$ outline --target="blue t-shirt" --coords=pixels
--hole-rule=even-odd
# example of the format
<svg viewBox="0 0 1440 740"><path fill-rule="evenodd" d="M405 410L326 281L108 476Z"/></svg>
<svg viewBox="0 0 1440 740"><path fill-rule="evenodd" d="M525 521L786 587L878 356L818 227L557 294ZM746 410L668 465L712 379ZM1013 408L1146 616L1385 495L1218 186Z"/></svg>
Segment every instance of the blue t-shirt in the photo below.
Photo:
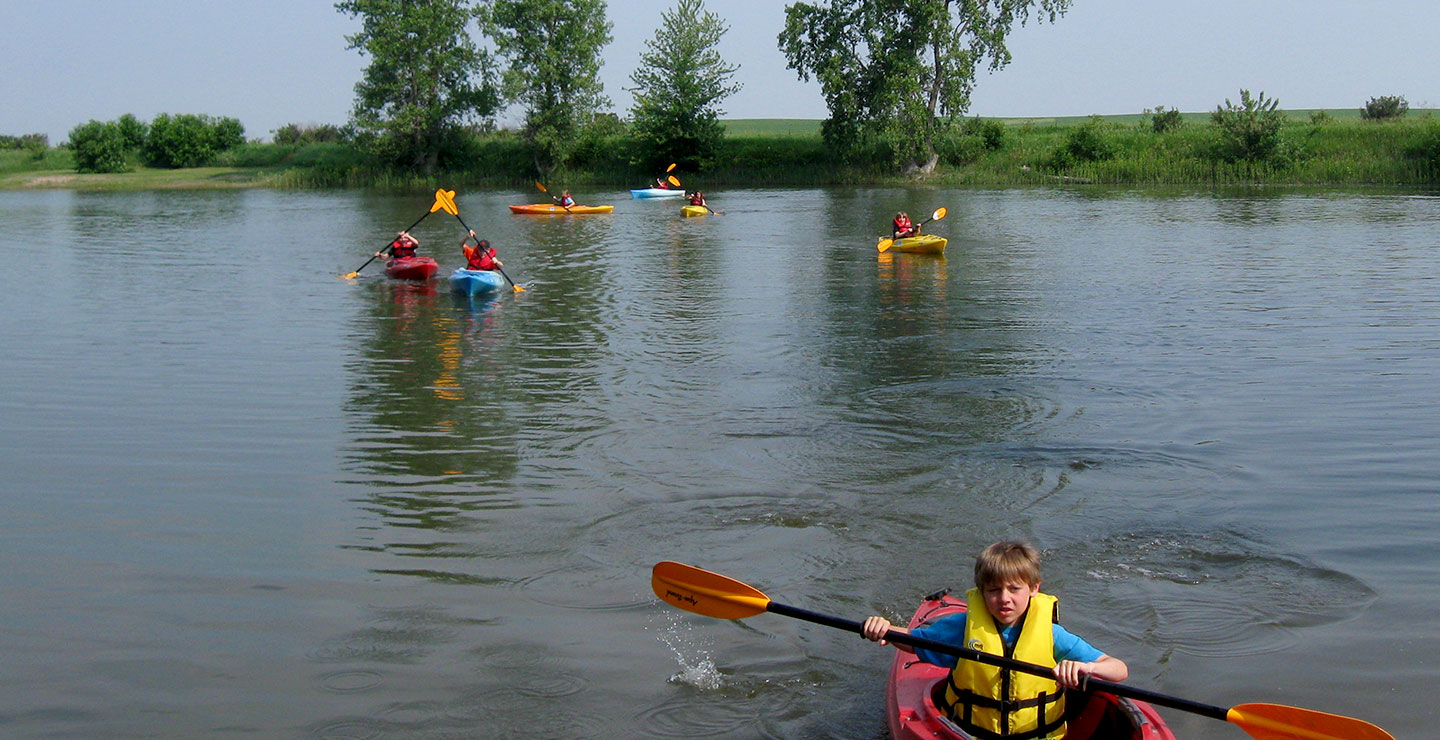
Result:
<svg viewBox="0 0 1440 740"><path fill-rule="evenodd" d="M1052 624L1054 661L1071 660L1082 662L1092 662L1099 659L1103 653L1057 624ZM911 630L912 635L963 647L967 614L962 613L944 617L929 625ZM914 653L921 661L949 668L955 667L959 657L917 648ZM1013 644L1018 637L1023 623L1022 619L1012 626L1001 628L1001 637L1007 645Z"/></svg>

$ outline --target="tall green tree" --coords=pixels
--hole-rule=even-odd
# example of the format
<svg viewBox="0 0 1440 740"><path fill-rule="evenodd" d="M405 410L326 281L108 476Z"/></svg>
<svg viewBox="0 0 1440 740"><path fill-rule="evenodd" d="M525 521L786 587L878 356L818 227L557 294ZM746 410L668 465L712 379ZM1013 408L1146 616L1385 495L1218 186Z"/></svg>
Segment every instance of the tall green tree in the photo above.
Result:
<svg viewBox="0 0 1440 740"><path fill-rule="evenodd" d="M377 153L394 164L418 168L426 174L434 174L447 143L466 123L491 118L499 108L499 96L489 55L475 43L468 28L478 13L469 0L344 0L335 4L337 10L362 19L361 31L346 37L349 47L371 57L361 81L355 86L356 98L352 116L356 129L376 145Z"/></svg>
<svg viewBox="0 0 1440 740"><path fill-rule="evenodd" d="M502 76L502 88L507 102L523 105L525 112L524 136L532 143L537 168L544 174L567 163L600 110L610 104L598 75L603 62L601 52L611 39L605 0L481 0L481 23L507 65Z"/></svg>
<svg viewBox="0 0 1440 740"><path fill-rule="evenodd" d="M661 14L662 23L655 38L646 42L647 51L641 54L641 64L630 76L635 86L631 130L653 165L669 159L698 169L712 159L724 134L719 103L742 88L741 83L731 83L738 66L727 65L715 47L728 28L719 15L705 9L704 0L679 0L673 9Z"/></svg>
<svg viewBox="0 0 1440 740"><path fill-rule="evenodd" d="M997 71L1012 60L1005 40L1016 24L1024 25L1032 16L1053 22L1068 9L1072 0L828 0L822 3L795 2L786 7L786 26L777 39L791 69L795 69L801 80L817 79L831 114L821 128L828 145L851 156L869 152L883 153L907 171L930 172L938 159L934 143L939 128L950 125L968 109L977 73L983 63Z"/></svg>

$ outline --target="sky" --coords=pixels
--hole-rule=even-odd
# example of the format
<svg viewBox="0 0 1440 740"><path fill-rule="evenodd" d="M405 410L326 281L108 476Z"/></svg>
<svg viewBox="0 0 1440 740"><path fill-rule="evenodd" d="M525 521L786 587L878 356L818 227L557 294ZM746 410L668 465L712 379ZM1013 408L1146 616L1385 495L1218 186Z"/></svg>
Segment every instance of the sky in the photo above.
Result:
<svg viewBox="0 0 1440 740"><path fill-rule="evenodd" d="M1000 72L981 71L969 114L982 116L1033 117L1134 113L1161 105L1188 112L1209 111L1246 89L1278 99L1282 108L1357 108L1376 95L1403 95L1413 108L1440 107L1440 57L1432 40L1440 22L1440 2L1432 0L1078 0L1056 24L1033 22L1012 32L1009 45L1015 60ZM131 113L146 122L159 113L194 113L238 118L251 138L266 139L284 124L344 124L367 59L344 41L360 24L324 0L0 0L0 26L8 30L0 51L0 134L44 133L58 145L77 124ZM776 46L788 0L712 0L706 4L731 26L718 47L723 58L740 67L735 78L744 88L721 104L725 118L825 118L828 114L817 84L801 82ZM619 0L609 3L608 18L614 23L601 77L616 112L625 115L630 107L629 77L674 0Z"/></svg>

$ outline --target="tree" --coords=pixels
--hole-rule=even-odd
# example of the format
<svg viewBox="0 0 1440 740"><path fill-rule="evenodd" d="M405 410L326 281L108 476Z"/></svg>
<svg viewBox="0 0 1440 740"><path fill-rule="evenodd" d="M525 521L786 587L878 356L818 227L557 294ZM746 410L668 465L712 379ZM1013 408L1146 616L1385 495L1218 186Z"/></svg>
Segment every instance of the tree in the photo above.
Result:
<svg viewBox="0 0 1440 740"><path fill-rule="evenodd" d="M244 142L243 127L238 120L229 117L216 119L206 115L188 114L171 115L162 113L156 116L149 125L141 151L142 156L150 166L168 168L186 168L202 166L217 154ZM116 130L124 132L124 127L117 123Z"/></svg>
<svg viewBox="0 0 1440 740"><path fill-rule="evenodd" d="M720 120L719 102L742 88L741 84L730 82L739 67L727 65L715 48L728 27L718 15L705 9L704 0L679 0L675 8L662 14L662 24L655 38L646 42L648 51L641 54L641 64L632 74L635 103L632 109L632 133L656 164L666 158L698 168L713 157L725 132Z"/></svg>
<svg viewBox="0 0 1440 740"><path fill-rule="evenodd" d="M502 76L502 87L506 100L525 107L525 136L532 146L536 166L543 174L567 162L600 109L609 105L599 78L603 47L610 42L611 23L605 18L606 3L602 0L482 0L481 23L507 64Z"/></svg>
<svg viewBox="0 0 1440 740"><path fill-rule="evenodd" d="M822 6L799 1L786 7L786 26L777 39L789 65L805 82L813 77L819 82L830 113L821 130L828 145L845 154L882 153L907 171L930 172L936 163L935 135L968 109L977 71L986 60L991 71L1001 69L1012 59L1005 42L1014 25L1027 23L1033 11L1038 20L1054 21L1069 8L1071 0L827 0Z"/></svg>
<svg viewBox="0 0 1440 740"><path fill-rule="evenodd" d="M87 173L108 173L123 172L129 169L126 159L126 154L128 149L125 135L120 125L115 122L103 122L93 119L86 123L78 125L69 132L68 138L78 172Z"/></svg>
<svg viewBox="0 0 1440 740"><path fill-rule="evenodd" d="M1281 148L1280 132L1284 122L1284 114L1278 110L1278 99L1267 99L1263 91L1256 97L1252 97L1249 91L1241 89L1241 104L1235 105L1227 98L1223 107L1219 106L1212 114L1212 120L1221 133L1218 151L1219 158L1232 162L1255 163L1275 158Z"/></svg>
<svg viewBox="0 0 1440 740"><path fill-rule="evenodd" d="M467 123L492 117L500 104L488 53L476 45L467 28L478 14L468 0L344 0L334 5L339 11L363 18L360 32L346 37L350 49L358 49L372 59L357 86L351 122L382 158L397 164L417 168L429 176L435 172L448 141Z"/></svg>

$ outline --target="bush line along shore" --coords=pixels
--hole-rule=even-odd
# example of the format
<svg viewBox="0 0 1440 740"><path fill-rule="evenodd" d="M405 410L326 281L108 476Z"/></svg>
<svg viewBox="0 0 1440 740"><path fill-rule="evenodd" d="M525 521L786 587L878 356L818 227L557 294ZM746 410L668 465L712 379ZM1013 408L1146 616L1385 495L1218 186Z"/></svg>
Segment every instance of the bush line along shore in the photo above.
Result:
<svg viewBox="0 0 1440 740"><path fill-rule="evenodd" d="M1403 117L1380 120L1362 118L1359 111L1279 111L1282 120L1262 156L1237 157L1226 153L1226 131L1213 113L1181 114L1161 109L1143 114L1039 119L968 119L935 144L940 164L927 176L906 176L879 162L841 160L821 140L819 120L758 119L725 121L726 135L714 159L685 174L686 182L702 188L853 185L999 186L1110 184L1119 185L1216 185L1251 184L1435 186L1440 183L1440 121L1431 110L1411 110ZM77 173L74 154L68 146L50 147L37 135L0 137L0 188L103 190L183 189L254 187L307 189L358 188L404 191L433 188L437 182L460 188L534 187L535 171L528 144L514 132L476 132L463 138L433 177L373 165L362 151L337 135L306 137L310 131L339 131L333 127L293 128L281 143L243 142L212 155L198 167L150 167L132 151L127 172L96 174ZM570 187L640 188L656 176L637 162L636 147L621 128L588 141L567 169L550 174L550 181Z"/></svg>

